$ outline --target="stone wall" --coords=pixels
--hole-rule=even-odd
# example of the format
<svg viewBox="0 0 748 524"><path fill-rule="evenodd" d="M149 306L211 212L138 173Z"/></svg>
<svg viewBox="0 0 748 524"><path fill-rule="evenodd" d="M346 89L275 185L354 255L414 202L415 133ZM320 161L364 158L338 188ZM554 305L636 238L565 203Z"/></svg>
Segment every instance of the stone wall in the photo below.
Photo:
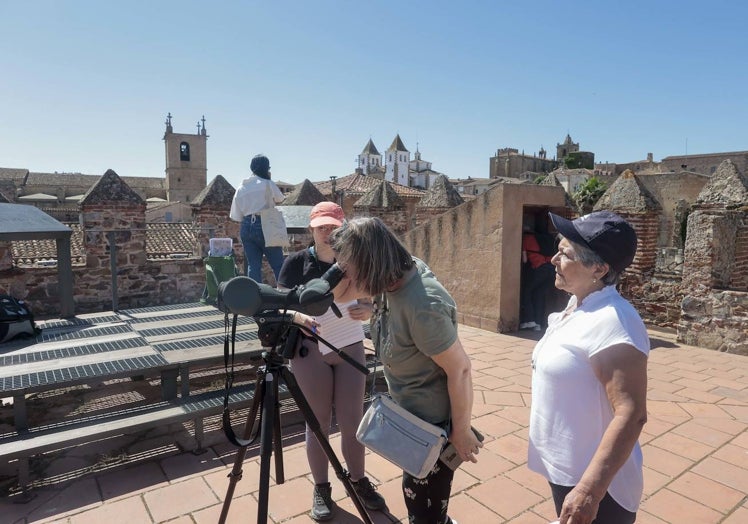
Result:
<svg viewBox="0 0 748 524"><path fill-rule="evenodd" d="M681 285L680 275L659 275L651 276L629 272L625 272L618 287L621 294L629 299L646 323L674 329L678 327L681 311L681 304L683 297L683 291Z"/></svg>
<svg viewBox="0 0 748 524"><path fill-rule="evenodd" d="M521 261L522 216L524 207L545 207L555 212L564 212L564 190L559 187L530 185L500 184L475 198L407 232L402 239L414 255L426 261L457 302L459 322L493 331L508 332L518 329Z"/></svg>
<svg viewBox="0 0 748 524"><path fill-rule="evenodd" d="M682 233L687 210L696 199L704 186L709 181L709 176L692 173L678 172L680 173L665 173L653 175L637 175L638 179L655 198L660 205L659 223L657 245L663 247L677 247L682 248L684 240Z"/></svg>
<svg viewBox="0 0 748 524"><path fill-rule="evenodd" d="M722 162L729 159L733 162L740 171L744 173L748 172L748 152L744 151L737 152L715 153L710 154L696 155L668 156L661 160L661 171L675 171L686 170L703 174L708 175L714 174Z"/></svg>
<svg viewBox="0 0 748 524"><path fill-rule="evenodd" d="M396 234L401 235L410 229L410 220L408 211L404 209L391 209L375 207L364 210L357 207L351 216L354 217L378 217Z"/></svg>
<svg viewBox="0 0 748 524"><path fill-rule="evenodd" d="M748 211L711 208L697 209L689 215L682 284L684 296L678 326L678 339L683 342L728 352L748 355L748 287L745 280L745 270L748 263L748 242L746 238L748 226Z"/></svg>
<svg viewBox="0 0 748 524"><path fill-rule="evenodd" d="M230 199L222 204L211 204L195 211L195 227L203 232L191 257L183 259L149 260L146 253L145 203L113 172L106 172L100 184L94 186L80 205L80 218L85 256L85 267L73 267L73 290L76 314L112 309L116 291L117 309L197 301L201 297L205 283L204 255L208 248L208 241L211 236L229 236L235 239L238 235L238 225L228 219ZM9 244L0 245L0 293L8 293L25 300L37 316L56 316L60 314L57 268L16 268L7 263L10 251ZM115 263L115 280L112 279L112 267Z"/></svg>

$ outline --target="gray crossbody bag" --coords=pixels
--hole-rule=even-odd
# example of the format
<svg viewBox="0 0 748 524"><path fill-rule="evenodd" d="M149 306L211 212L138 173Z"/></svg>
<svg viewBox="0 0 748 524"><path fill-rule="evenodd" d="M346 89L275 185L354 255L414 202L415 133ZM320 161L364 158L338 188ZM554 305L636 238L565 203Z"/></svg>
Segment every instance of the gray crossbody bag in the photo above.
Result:
<svg viewBox="0 0 748 524"><path fill-rule="evenodd" d="M425 478L433 468L447 440L447 432L440 427L424 421L398 405L389 396L380 394L375 397L363 417L356 433L357 439L366 447L399 467L416 478Z"/></svg>

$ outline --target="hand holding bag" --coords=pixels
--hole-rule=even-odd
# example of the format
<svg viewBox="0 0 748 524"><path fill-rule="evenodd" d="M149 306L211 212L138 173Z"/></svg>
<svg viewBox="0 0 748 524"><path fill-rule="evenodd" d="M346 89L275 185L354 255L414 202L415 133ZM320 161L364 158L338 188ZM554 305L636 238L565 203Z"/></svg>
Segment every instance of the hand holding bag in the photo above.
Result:
<svg viewBox="0 0 748 524"><path fill-rule="evenodd" d="M266 186L266 193L267 207L260 211L261 223L265 244L268 247L285 247L289 245L289 241L286 224L282 213L275 207L269 180Z"/></svg>
<svg viewBox="0 0 748 524"><path fill-rule="evenodd" d="M389 396L377 395L364 415L355 436L364 446L388 460L416 478L425 478L433 468L447 440L448 435L444 429L424 421L398 405Z"/></svg>

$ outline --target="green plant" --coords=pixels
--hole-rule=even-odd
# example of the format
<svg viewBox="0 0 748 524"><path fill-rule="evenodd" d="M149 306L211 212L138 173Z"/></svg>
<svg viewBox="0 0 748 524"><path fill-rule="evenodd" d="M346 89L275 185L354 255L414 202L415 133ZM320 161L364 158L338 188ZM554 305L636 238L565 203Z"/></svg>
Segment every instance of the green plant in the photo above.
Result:
<svg viewBox="0 0 748 524"><path fill-rule="evenodd" d="M592 176L572 195L572 199L577 207L579 213L583 215L591 212L596 202L600 199L607 189L607 186L599 178Z"/></svg>

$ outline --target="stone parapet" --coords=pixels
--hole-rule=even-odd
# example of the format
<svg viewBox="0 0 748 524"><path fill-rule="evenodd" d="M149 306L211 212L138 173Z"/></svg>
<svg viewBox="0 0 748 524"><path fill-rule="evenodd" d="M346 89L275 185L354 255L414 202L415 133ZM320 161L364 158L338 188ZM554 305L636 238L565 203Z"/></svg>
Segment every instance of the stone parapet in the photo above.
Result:
<svg viewBox="0 0 748 524"><path fill-rule="evenodd" d="M678 327L678 341L691 345L704 347L735 354L748 355L748 293L736 291L710 291L700 296L688 295L683 299Z"/></svg>

